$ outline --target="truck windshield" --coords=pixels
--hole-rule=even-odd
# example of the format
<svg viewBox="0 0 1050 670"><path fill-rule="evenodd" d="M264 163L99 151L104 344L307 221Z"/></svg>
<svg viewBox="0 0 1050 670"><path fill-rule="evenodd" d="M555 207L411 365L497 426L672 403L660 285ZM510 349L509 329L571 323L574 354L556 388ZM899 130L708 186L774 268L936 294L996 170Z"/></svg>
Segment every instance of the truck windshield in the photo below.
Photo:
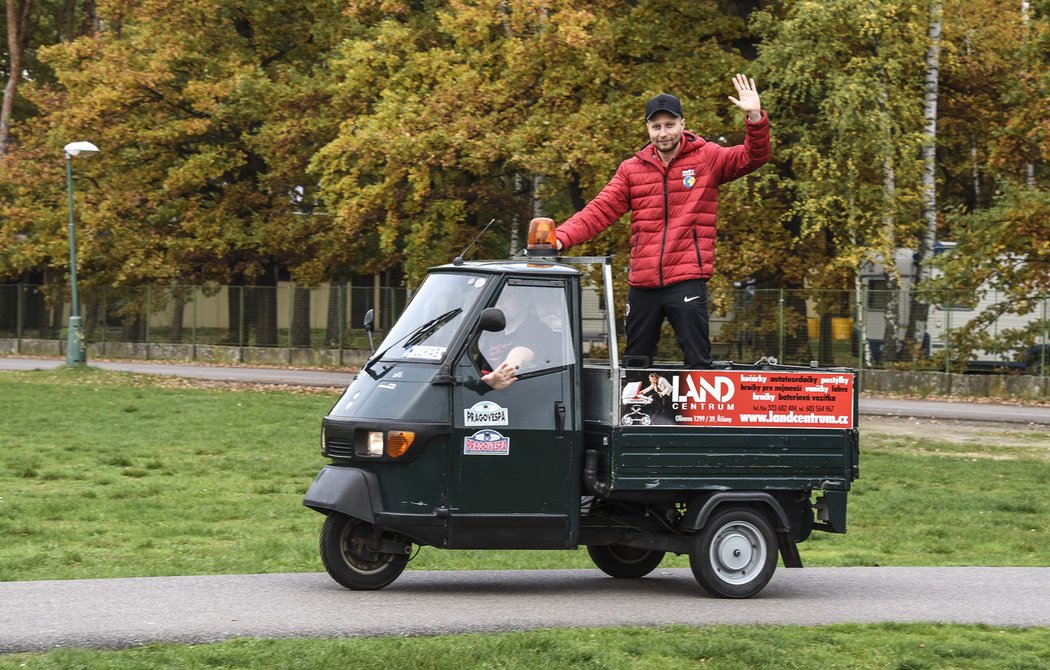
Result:
<svg viewBox="0 0 1050 670"><path fill-rule="evenodd" d="M461 273L436 273L428 276L380 346L377 351L383 360L401 359L425 361L438 361L443 358L462 320L477 300L488 281L486 277Z"/></svg>

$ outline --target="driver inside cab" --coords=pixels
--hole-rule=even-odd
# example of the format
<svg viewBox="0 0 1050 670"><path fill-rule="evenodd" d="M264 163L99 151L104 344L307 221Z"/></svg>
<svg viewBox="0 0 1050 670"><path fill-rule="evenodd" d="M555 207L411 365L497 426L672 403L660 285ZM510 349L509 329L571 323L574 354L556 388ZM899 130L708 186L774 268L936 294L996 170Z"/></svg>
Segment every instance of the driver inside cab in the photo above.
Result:
<svg viewBox="0 0 1050 670"><path fill-rule="evenodd" d="M553 331L536 313L535 297L527 286L508 286L502 293L495 306L503 311L507 323L503 331L482 333L477 344L482 358L480 364L482 375L481 379L493 389L503 390L515 382L518 374L526 367L545 366L552 362L551 344L557 341Z"/></svg>

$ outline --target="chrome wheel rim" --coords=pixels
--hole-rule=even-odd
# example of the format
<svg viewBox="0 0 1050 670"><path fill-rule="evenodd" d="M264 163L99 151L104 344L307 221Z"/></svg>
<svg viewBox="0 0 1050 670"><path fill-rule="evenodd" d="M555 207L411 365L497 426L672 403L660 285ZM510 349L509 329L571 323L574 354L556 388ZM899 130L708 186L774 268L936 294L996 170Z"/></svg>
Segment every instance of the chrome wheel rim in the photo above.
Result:
<svg viewBox="0 0 1050 670"><path fill-rule="evenodd" d="M750 523L742 521L736 521L725 525L715 534L710 547L710 563L714 571L722 581L734 585L746 584L759 577L766 562L768 549L762 534L758 528Z"/></svg>

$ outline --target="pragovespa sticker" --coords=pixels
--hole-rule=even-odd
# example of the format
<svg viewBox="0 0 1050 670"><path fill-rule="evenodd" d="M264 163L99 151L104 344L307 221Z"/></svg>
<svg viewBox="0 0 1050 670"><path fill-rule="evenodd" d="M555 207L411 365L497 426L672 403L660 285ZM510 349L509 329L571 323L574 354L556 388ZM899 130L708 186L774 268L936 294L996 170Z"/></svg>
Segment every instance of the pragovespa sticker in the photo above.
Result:
<svg viewBox="0 0 1050 670"><path fill-rule="evenodd" d="M464 425L469 427L476 426L507 426L509 423L509 410L491 401L479 401L471 407L464 409Z"/></svg>
<svg viewBox="0 0 1050 670"><path fill-rule="evenodd" d="M497 431L489 429L484 429L464 438L464 455L486 455L505 456L509 455L510 439Z"/></svg>

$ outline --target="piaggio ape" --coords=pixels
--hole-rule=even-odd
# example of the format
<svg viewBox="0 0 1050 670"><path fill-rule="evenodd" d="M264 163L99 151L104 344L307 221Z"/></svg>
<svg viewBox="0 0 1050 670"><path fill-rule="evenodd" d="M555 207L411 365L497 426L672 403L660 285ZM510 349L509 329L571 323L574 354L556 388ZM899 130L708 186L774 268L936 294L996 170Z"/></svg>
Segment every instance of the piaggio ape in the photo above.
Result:
<svg viewBox="0 0 1050 670"><path fill-rule="evenodd" d="M403 572L416 544L449 549L575 549L583 545L600 571L617 578L640 578L655 570L667 552L686 556L702 589L717 597L746 598L760 592L776 571L778 552L786 568L803 567L797 546L815 530L845 533L848 490L858 474L859 445L855 371L844 368L783 366L767 358L752 366L723 361L706 370L619 360L613 306L611 259L551 257L552 225L545 230L532 230L528 256L508 261L462 262L434 267L378 349L322 421L321 453L330 459L309 488L303 504L326 515L320 537L321 560L331 577L349 590L385 588ZM507 389L494 390L480 378L499 361L486 361L487 340L507 329L504 305L513 297L544 325L543 342L530 343L538 352ZM593 288L587 277L600 274L601 287Z"/></svg>

